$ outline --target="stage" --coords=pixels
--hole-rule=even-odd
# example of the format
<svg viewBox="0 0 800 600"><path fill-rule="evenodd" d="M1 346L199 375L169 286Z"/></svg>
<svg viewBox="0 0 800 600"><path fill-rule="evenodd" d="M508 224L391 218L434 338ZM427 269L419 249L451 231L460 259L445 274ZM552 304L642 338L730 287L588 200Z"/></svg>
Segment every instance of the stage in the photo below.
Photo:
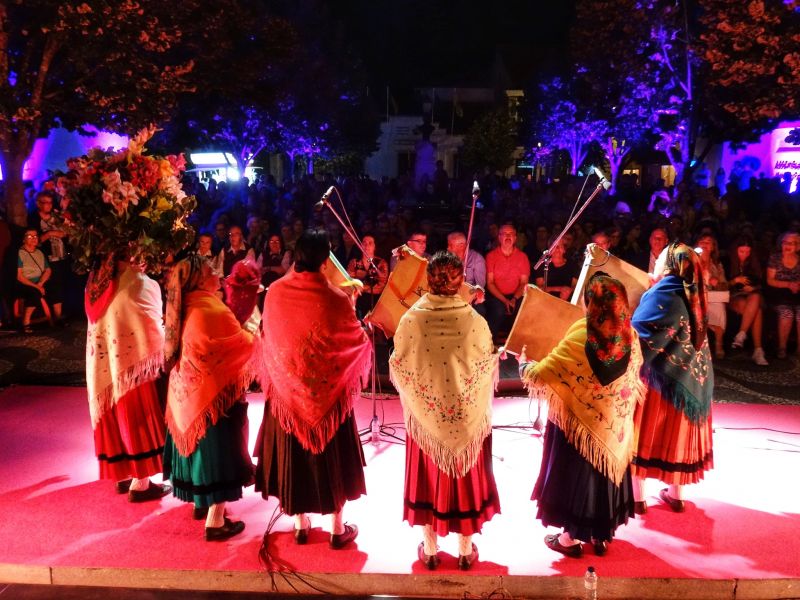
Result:
<svg viewBox="0 0 800 600"><path fill-rule="evenodd" d="M548 531L535 518L535 504L529 499L540 461L541 439L531 427L537 408L524 396L497 398L494 413L494 467L503 510L475 538L481 558L468 573L456 570L456 536L440 540L441 565L437 571L426 571L415 557L422 533L401 521L404 449L392 436L404 438L400 406L395 396L379 394L376 405L384 426L377 446L365 438L367 496L345 506L344 520L357 523L361 531L356 543L336 552L327 548L327 519L315 515L308 546L294 545L291 518L279 518L269 547L285 571L269 574L260 566L257 554L266 525L276 506L248 488L243 499L230 505L230 512L247 523L244 533L222 544L203 540L203 522L191 520L191 507L169 496L159 502L132 504L114 493L113 484L96 480L97 471L84 387L13 386L0 392L0 515L0 582L208 590L267 591L361 595L468 597L501 592L514 597L545 598L583 597L583 572L592 564L599 575L599 598L755 599L800 597L800 406L714 404L715 467L701 484L687 488L687 511L676 515L658 501L659 482L648 481L648 513L620 528L606 556L597 558L587 544L583 559L569 559L546 548L541 540ZM261 394L250 394L251 444L264 411ZM374 402L368 393L356 405L359 426L368 429Z"/></svg>

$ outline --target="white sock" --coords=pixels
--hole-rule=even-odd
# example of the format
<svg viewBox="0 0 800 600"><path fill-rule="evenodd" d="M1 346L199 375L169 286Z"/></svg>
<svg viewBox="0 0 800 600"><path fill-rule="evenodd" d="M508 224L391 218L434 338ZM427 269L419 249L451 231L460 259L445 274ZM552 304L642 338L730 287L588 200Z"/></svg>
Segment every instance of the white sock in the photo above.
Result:
<svg viewBox="0 0 800 600"><path fill-rule="evenodd" d="M144 491L148 489L151 481L147 477L143 479L133 478L129 489L132 491Z"/></svg>
<svg viewBox="0 0 800 600"><path fill-rule="evenodd" d="M466 535L458 534L458 546L459 556L469 556L472 552L472 535Z"/></svg>
<svg viewBox="0 0 800 600"><path fill-rule="evenodd" d="M425 554L429 556L436 554L438 550L437 535L435 531L431 525L425 525L423 528L423 541Z"/></svg>
<svg viewBox="0 0 800 600"><path fill-rule="evenodd" d="M224 526L225 508L225 502L221 503L217 503L210 506L208 512L205 525L208 528L216 528Z"/></svg>
<svg viewBox="0 0 800 600"><path fill-rule="evenodd" d="M568 532L564 531L559 537L559 545L566 547L576 545L580 543L580 540L574 540Z"/></svg>
<svg viewBox="0 0 800 600"><path fill-rule="evenodd" d="M294 525L296 530L311 528L311 523L310 519L305 513L301 513L293 516L294 520Z"/></svg>
<svg viewBox="0 0 800 600"><path fill-rule="evenodd" d="M668 495L672 498L676 500L684 500L683 488L684 486L680 484L670 484L668 488Z"/></svg>
<svg viewBox="0 0 800 600"><path fill-rule="evenodd" d="M331 513L331 534L338 535L345 532L345 528L344 527L342 513L341 511L336 511L338 512Z"/></svg>
<svg viewBox="0 0 800 600"><path fill-rule="evenodd" d="M633 487L633 494L635 502L640 502L644 501L645 497L645 480L641 478L637 477L632 477Z"/></svg>

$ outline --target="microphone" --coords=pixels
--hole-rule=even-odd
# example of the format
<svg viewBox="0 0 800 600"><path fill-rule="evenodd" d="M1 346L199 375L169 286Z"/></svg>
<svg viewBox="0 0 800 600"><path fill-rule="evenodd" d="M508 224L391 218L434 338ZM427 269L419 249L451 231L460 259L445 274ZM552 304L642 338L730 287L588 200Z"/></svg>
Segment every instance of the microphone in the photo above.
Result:
<svg viewBox="0 0 800 600"><path fill-rule="evenodd" d="M335 190L335 186L331 186L321 197L320 201L315 204L315 208L322 208L325 204L329 203L329 199Z"/></svg>
<svg viewBox="0 0 800 600"><path fill-rule="evenodd" d="M611 183L607 180L605 176L596 166L592 166L591 168L595 175L599 178L599 182L606 191L611 187Z"/></svg>
<svg viewBox="0 0 800 600"><path fill-rule="evenodd" d="M481 192L479 185L477 180L474 180L473 184L472 193L473 196L479 196Z"/></svg>

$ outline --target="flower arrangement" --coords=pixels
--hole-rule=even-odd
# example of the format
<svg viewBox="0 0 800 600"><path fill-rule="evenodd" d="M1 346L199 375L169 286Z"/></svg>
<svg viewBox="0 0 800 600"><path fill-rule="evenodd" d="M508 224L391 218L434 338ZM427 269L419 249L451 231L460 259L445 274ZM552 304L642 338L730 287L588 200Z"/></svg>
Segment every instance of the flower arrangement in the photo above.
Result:
<svg viewBox="0 0 800 600"><path fill-rule="evenodd" d="M141 131L131 139L127 148L116 151L93 148L87 155L67 161L68 172L57 179L57 189L63 199L62 204L64 225L73 249L74 269L84 273L113 258L128 259L135 264L142 265L146 272L156 275L164 267L168 257L186 247L193 241L195 232L186 220L196 206L195 197L187 196L181 187L180 178L186 166L183 155L161 157L145 155L145 144L156 131L152 126Z"/></svg>

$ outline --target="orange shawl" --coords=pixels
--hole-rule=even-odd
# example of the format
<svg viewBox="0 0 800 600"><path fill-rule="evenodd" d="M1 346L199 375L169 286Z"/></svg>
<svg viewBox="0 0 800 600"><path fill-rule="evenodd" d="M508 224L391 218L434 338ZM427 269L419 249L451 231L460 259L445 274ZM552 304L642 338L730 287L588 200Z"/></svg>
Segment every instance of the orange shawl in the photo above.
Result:
<svg viewBox="0 0 800 600"><path fill-rule="evenodd" d="M253 346L252 335L244 331L229 308L210 291L196 290L185 295L180 359L170 373L166 419L169 430L180 453L185 456L190 455L204 436L209 423L214 424L245 393L252 378L248 368Z"/></svg>
<svg viewBox="0 0 800 600"><path fill-rule="evenodd" d="M333 287L320 272L290 272L271 285L265 299L261 335L257 357L262 388L273 413L283 429L297 438L303 448L314 453L321 453L352 409L352 400L363 389L371 367L371 345L355 315L353 304L345 293Z"/></svg>

